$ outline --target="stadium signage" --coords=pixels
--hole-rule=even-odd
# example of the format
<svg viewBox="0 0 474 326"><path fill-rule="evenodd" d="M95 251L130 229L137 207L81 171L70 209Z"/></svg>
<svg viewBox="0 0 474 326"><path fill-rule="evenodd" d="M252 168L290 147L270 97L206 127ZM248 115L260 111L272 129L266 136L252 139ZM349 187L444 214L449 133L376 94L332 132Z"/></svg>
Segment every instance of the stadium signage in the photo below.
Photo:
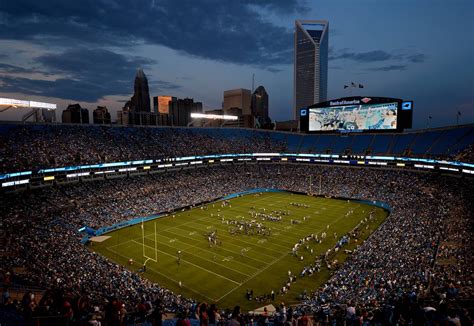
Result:
<svg viewBox="0 0 474 326"><path fill-rule="evenodd" d="M387 156L356 156L332 154L284 153L248 153L244 154L225 154L170 158L170 163L160 164L161 160L150 160L105 163L93 165L70 166L58 168L19 172L0 175L1 184L2 188L18 186L34 183L36 185L54 180L65 181L72 178L93 178L94 175L136 173L159 171L170 168L180 168L186 165L210 165L216 162L225 163L235 161L261 161L290 162L361 165L376 166L393 166L397 167L447 171L474 175L474 164L461 162L431 159ZM148 165L150 161L156 164Z"/></svg>
<svg viewBox="0 0 474 326"><path fill-rule="evenodd" d="M351 101L341 100L339 101L331 101L328 103L332 106L347 105L360 104L360 100L353 100Z"/></svg>
<svg viewBox="0 0 474 326"><path fill-rule="evenodd" d="M307 114L300 114L300 131L310 133L356 133L365 132L400 132L407 128L411 128L412 122L412 110L407 108L412 108L412 101L405 102L401 99L382 97L365 97L358 96L354 97L347 97L314 104L306 108L301 108L300 111Z"/></svg>

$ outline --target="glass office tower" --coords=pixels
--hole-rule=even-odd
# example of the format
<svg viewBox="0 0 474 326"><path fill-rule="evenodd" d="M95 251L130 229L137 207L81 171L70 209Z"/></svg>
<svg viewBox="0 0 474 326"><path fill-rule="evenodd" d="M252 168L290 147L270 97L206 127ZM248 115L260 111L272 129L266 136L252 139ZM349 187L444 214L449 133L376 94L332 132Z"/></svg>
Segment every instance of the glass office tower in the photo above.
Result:
<svg viewBox="0 0 474 326"><path fill-rule="evenodd" d="M294 45L294 115L295 119L299 120L299 109L317 103L322 102L327 100L328 65L328 37L329 25L328 21L318 20L295 20Z"/></svg>

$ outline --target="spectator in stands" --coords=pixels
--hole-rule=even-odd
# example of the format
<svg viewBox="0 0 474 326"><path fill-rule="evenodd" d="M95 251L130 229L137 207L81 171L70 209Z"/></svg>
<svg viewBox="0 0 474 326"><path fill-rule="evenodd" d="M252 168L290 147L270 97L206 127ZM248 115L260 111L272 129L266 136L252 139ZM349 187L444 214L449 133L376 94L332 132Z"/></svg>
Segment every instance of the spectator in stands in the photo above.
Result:
<svg viewBox="0 0 474 326"><path fill-rule="evenodd" d="M473 183L467 180L435 175L391 170L301 165L281 165L277 164L253 165L249 164L187 170L146 176L57 186L16 194L5 194L0 201L7 238L4 249L15 255L3 257L1 267L3 275L19 266L26 270L23 281L35 285L60 289L67 293L80 293L84 289L93 302L82 305L71 305L75 317L92 316L90 310L108 296L104 320L111 325L120 323L128 316L122 304L132 308L143 301L144 296L162 300L162 311L184 312L193 305L193 301L167 290L88 250L80 241L82 235L77 232L77 228L87 225L96 228L118 223L136 216L150 215L253 188L276 188L294 191L307 191L307 175L323 175L322 192L327 195L384 201L391 206L391 214L370 238L362 244L331 277L321 289L313 289L298 311L316 314L321 321L340 320L342 311L355 316L354 321L373 322L379 320L394 324L398 322L415 323L422 319L426 321L448 319L448 304L462 323L470 319L458 305L463 300L472 298L472 223L471 219ZM38 314L61 313L63 302L76 302L62 295L53 296L37 306L33 297L27 295L18 309L8 298L5 307L18 311L29 319ZM284 307L279 307L275 323L280 324ZM228 323L244 322L239 315Z"/></svg>
<svg viewBox="0 0 474 326"><path fill-rule="evenodd" d="M244 324L242 318L240 314L240 305L239 307L238 305L234 307L230 320L228 322L227 326L243 326Z"/></svg>

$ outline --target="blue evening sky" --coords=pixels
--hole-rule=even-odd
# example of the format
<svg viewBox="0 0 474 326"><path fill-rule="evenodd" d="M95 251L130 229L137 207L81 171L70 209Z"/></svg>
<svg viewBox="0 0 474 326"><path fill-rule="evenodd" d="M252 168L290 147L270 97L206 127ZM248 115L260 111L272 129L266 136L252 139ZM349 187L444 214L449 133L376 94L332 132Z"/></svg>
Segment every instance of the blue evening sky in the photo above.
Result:
<svg viewBox="0 0 474 326"><path fill-rule="evenodd" d="M273 120L291 119L293 97L293 31L295 19L328 19L330 53L328 95L330 99L350 95L342 86L351 82L362 83L366 88L354 90L352 95L384 96L415 100L414 128L426 128L428 116L432 116L431 126L443 126L455 124L457 111L461 111L460 123L474 123L474 1L454 0L447 1L397 0L331 0L325 1L271 0L267 1L251 0L137 0L133 1L103 0L70 1L66 0L0 0L0 96L55 102L63 109L69 103L80 103L90 109L105 104L115 113L132 94L135 71L142 66L149 79L151 96L162 95L189 97L202 102L206 109L221 108L224 89L251 88L254 73L256 87L263 84L270 96L270 114ZM3 113L0 119L13 118L12 114Z"/></svg>

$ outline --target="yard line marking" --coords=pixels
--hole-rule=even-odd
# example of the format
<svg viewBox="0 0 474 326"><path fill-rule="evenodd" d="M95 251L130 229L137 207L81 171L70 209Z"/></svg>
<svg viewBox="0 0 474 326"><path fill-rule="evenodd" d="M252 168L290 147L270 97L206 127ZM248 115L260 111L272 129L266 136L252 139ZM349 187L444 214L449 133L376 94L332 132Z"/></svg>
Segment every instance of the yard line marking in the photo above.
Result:
<svg viewBox="0 0 474 326"><path fill-rule="evenodd" d="M280 252L279 250L271 249L264 247L256 245L255 243L246 241L239 238L234 237L227 234L224 234L224 237L225 235L227 239L232 239L241 242L253 245L266 250L270 250L276 252ZM223 233L227 233L228 231L227 229L220 227L219 229L220 223L216 223L213 219L212 221L211 219L212 223L216 224L216 228L225 232ZM287 246L282 245L278 243L272 243L280 247L287 249ZM274 256L271 256L271 258L274 258ZM193 224L197 224L199 223L195 223Z"/></svg>
<svg viewBox="0 0 474 326"><path fill-rule="evenodd" d="M275 224L271 224L272 228L272 230L281 231L293 234L293 232L287 231L284 226L279 227L276 223ZM305 226L300 224L298 227L299 229L308 230L308 232L312 233L314 232L314 228ZM286 241L282 241L282 239L279 239L281 243L282 242L287 244L290 246L294 245L293 244L292 242ZM287 239L292 238L294 238L292 236L284 235L283 234L279 237L282 238L282 237ZM288 221L283 221L282 225L283 224L284 224Z"/></svg>
<svg viewBox="0 0 474 326"><path fill-rule="evenodd" d="M221 256L224 257L224 256L220 254L216 254L215 252L205 249L189 244L186 243L180 240L177 240L180 242L188 246L187 249L183 249L183 251L188 249L190 248L194 248L198 249L202 251L205 251L217 256ZM249 268L256 269L254 270L259 270L259 268L244 263L238 262L239 264L244 265ZM215 264L215 262L205 258L200 257L200 259L206 260L210 262ZM235 252L230 250L227 250L221 247L219 248L226 251L235 254ZM257 262L265 264L266 263L256 259L250 258L251 259L256 261ZM167 238L170 238L165 235L161 234L156 234ZM242 275L248 276L248 274L241 273L244 274ZM146 238L150 239L148 235ZM161 243L159 240L157 242ZM225 267L227 266L219 265Z"/></svg>
<svg viewBox="0 0 474 326"><path fill-rule="evenodd" d="M179 240L181 242L187 245L203 250L214 253L214 252L189 244L183 241ZM227 249L220 246L219 249L225 251L235 254L236 252L232 250ZM240 250L242 246L231 243L224 243L227 245L236 247ZM263 261L258 259L252 258L251 259L259 263L267 264L267 261ZM259 252L259 254L269 257L273 259L275 258L275 256L267 255L263 253ZM161 233L157 233L158 236L167 237L165 238L170 238L170 237ZM169 231L164 231L162 232L167 232L172 233L172 234L181 236L182 235ZM137 239L132 239L134 240L138 240L142 238L135 238ZM274 250L276 252L280 253L280 251ZM234 239L230 237L226 239ZM260 246L257 247L261 248ZM257 267L252 267L255 268Z"/></svg>
<svg viewBox="0 0 474 326"><path fill-rule="evenodd" d="M111 248L122 245L126 243L131 242L135 240L142 240L142 237L140 237L121 242L120 244L111 246L109 247ZM263 261L255 258L249 257L248 256L248 260L252 260L264 265L267 264L267 261ZM236 255L236 251L230 250L220 247L220 249L229 252ZM237 261L239 264L248 266L254 269L258 269L259 268L240 262ZM187 243L179 240L182 243L187 246L186 249L187 249L194 246ZM268 255L258 251L259 254L269 257L273 259L276 257L269 255ZM231 245L240 249L241 249L241 246L232 243L228 243L227 245ZM157 235L160 236L170 239L171 238L167 236L158 232ZM173 232L167 231L176 235L182 236L183 235L179 234ZM148 238L152 236L154 236L154 233L149 235L145 237ZM158 242L161 244L166 244L161 241ZM196 247L197 248L201 250L206 250L201 248L197 247ZM172 228L168 228L168 229L162 231L164 232ZM192 229L194 227L188 226ZM256 247L263 248L259 246L258 246ZM219 255L222 256L224 255Z"/></svg>
<svg viewBox="0 0 474 326"><path fill-rule="evenodd" d="M250 276L249 277L249 278L243 281L241 285L238 286L231 290L223 296L218 299L217 302L219 301L228 295L233 292L242 285L246 283L256 276L258 275L273 265L277 262L281 260L285 257L286 257L288 253L285 253L285 254L278 258L276 260L269 264L259 271ZM333 221L333 223L330 223L331 225L336 223L340 220L346 216L342 216ZM323 231L324 228L320 228L316 233Z"/></svg>
<svg viewBox="0 0 474 326"><path fill-rule="evenodd" d="M216 302L218 302L225 297L236 290L236 289L242 287L240 286L246 283L253 278L258 275L262 272L269 268L271 266L278 262L287 256L287 253L286 253L280 257L276 259L265 267L252 275L247 279L243 281L241 285L237 286L228 292L218 299L217 300Z"/></svg>
<svg viewBox="0 0 474 326"><path fill-rule="evenodd" d="M226 294L217 300L219 301L220 300L243 285L243 284L262 272L277 262L285 257L285 255L283 255L270 263L263 268L263 269L256 272L252 274L243 282L239 284L240 283L233 282L239 285L234 288ZM195 223L199 221L208 220L214 221L214 219L206 215L201 218L194 219L194 220L176 225L174 222L174 225L169 227L165 229L163 229L163 231L167 231L172 229L175 228L179 229L182 226L189 225L187 224ZM343 214L325 214L323 215L324 219L322 220L326 221L328 217L335 218L331 221L332 223L328 221L330 225L336 224L338 221L345 217ZM314 228L311 228L312 232L316 233L321 231L325 229L325 227L318 230L319 225ZM327 205L327 203L323 209L335 207L338 205ZM267 199L274 196L278 196L280 194L274 194L276 195L271 195L261 200ZM298 228L303 230L308 228L303 227L299 224ZM238 212L238 209L236 209L232 208L233 213ZM318 204L318 209L322 206L320 201ZM242 205L241 210L245 209L246 205ZM163 274L158 272L160 274L172 280L172 279ZM188 226L192 229L197 229L192 226ZM204 296L210 299L210 298L206 296L199 293L199 295ZM121 244L117 245L118 246L122 245L126 242L122 242ZM281 205L282 204L286 203L283 201L281 201ZM161 251L161 250L159 251L165 254L170 255ZM165 238L167 236L161 235ZM139 243L138 241L134 241L134 242ZM268 250L268 247L264 249ZM189 262L187 262L193 265L195 265ZM218 276L222 278L222 275ZM196 292L191 289L190 290L194 292ZM170 231L169 231L171 233L175 233ZM185 244L186 245L187 244L183 242L183 244ZM325 226L326 222L324 222ZM295 210L296 212L296 209L292 209ZM320 217L321 215L317 216ZM215 301L215 299L212 300ZM196 216L197 217L200 215ZM130 241L125 241L128 242Z"/></svg>
<svg viewBox="0 0 474 326"><path fill-rule="evenodd" d="M181 261L185 262L198 268L214 275L227 280L235 284L236 284L240 285L241 283L214 272L210 270L204 268L189 261L185 259L181 258ZM171 257L176 258L175 256L161 250L158 249L156 250L162 253ZM132 241L140 245L144 245L134 240ZM145 247L148 247L154 249L156 248L152 247L145 245ZM237 273L241 274L240 272Z"/></svg>
<svg viewBox="0 0 474 326"><path fill-rule="evenodd" d="M247 241L225 234L229 231L226 229L215 227L219 230L223 230L225 239L231 239L234 241L242 242L246 244L252 245L262 249L268 250L280 253L280 250L266 248L258 245L252 242ZM199 228L191 226L188 225L188 227L201 231ZM276 245L286 249L288 247L275 243ZM276 257L260 253L273 259ZM165 231L170 230L168 229L166 230L162 230ZM231 243L230 245L235 245ZM197 224L199 223L194 223Z"/></svg>
<svg viewBox="0 0 474 326"><path fill-rule="evenodd" d="M154 269L150 267L147 267L147 269L152 271L174 282L179 285L179 281L176 280ZM197 294L205 297L210 300L214 301L217 299L211 298L209 297L199 292L198 292L191 288L186 286L186 285L181 284L181 286ZM128 258L124 256L118 252L114 250L108 248L109 250L122 257L126 259ZM155 284L157 283L152 282Z"/></svg>

